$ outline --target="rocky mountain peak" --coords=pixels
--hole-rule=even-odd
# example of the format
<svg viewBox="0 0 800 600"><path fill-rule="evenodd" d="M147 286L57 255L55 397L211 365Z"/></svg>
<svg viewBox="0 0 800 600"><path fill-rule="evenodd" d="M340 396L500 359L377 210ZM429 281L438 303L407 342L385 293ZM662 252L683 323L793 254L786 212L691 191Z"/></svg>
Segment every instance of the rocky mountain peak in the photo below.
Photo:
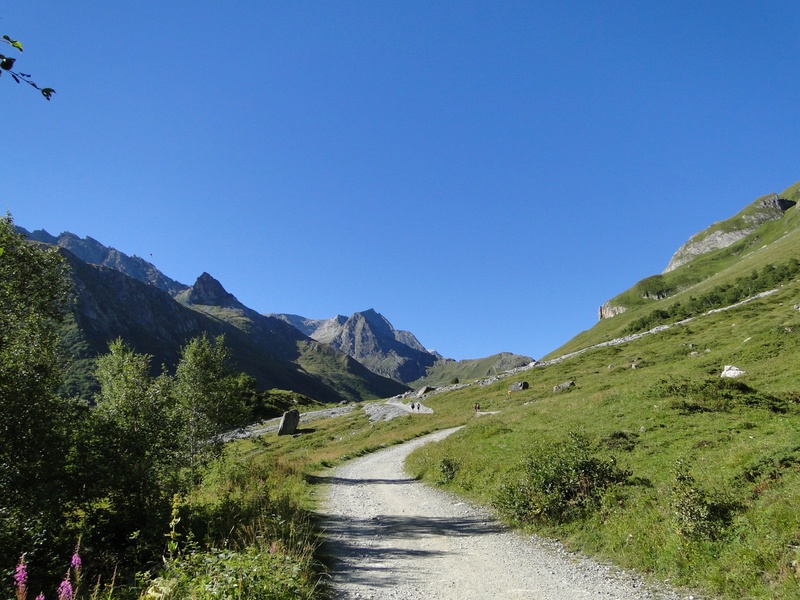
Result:
<svg viewBox="0 0 800 600"><path fill-rule="evenodd" d="M357 321L362 320L370 326L374 333L382 333L394 338L395 329L388 320L379 313L373 309L368 309L368 310L355 313L352 318Z"/></svg>
<svg viewBox="0 0 800 600"><path fill-rule="evenodd" d="M186 297L187 301L192 304L214 306L218 306L230 308L245 308L234 296L225 290L221 283L205 271L197 279L194 285L190 288Z"/></svg>

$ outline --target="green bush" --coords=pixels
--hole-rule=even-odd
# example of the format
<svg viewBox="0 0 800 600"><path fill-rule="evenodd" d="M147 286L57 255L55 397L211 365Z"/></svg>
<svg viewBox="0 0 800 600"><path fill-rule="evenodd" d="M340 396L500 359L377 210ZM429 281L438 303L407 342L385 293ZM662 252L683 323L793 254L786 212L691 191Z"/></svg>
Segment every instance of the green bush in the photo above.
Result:
<svg viewBox="0 0 800 600"><path fill-rule="evenodd" d="M675 480L670 501L670 508L672 512L673 522L679 535L694 540L711 540L719 538L731 522L738 505L728 498L718 497L702 488L687 471L683 463L679 460L677 469L674 475Z"/></svg>
<svg viewBox="0 0 800 600"><path fill-rule="evenodd" d="M460 468L460 461L449 457L443 457L439 462L437 466L437 470L436 483L442 485L449 483L454 479Z"/></svg>
<svg viewBox="0 0 800 600"><path fill-rule="evenodd" d="M600 504L602 497L608 488L626 482L632 473L619 469L614 458L604 459L593 455L585 437L571 432L569 440L547 447L541 446L522 462L521 475L517 480L501 485L494 504L505 517L518 524L561 524L585 517Z"/></svg>

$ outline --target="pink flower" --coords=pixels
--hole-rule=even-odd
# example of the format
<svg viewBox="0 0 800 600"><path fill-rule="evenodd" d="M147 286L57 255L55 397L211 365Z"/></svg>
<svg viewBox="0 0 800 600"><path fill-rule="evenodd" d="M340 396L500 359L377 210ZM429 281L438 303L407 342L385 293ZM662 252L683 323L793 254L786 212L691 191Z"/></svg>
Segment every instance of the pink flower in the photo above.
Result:
<svg viewBox="0 0 800 600"><path fill-rule="evenodd" d="M57 591L58 595L58 600L73 600L73 590L68 575L61 583Z"/></svg>
<svg viewBox="0 0 800 600"><path fill-rule="evenodd" d="M71 567L77 572L75 573L80 573L82 566L82 561L77 548L76 549L71 559Z"/></svg>
<svg viewBox="0 0 800 600"><path fill-rule="evenodd" d="M25 563L23 557L20 562L16 568L14 577L15 583L18 587L27 585L27 567Z"/></svg>
<svg viewBox="0 0 800 600"><path fill-rule="evenodd" d="M15 570L14 579L17 592L16 594L18 599L23 599L26 597L27 587L27 566L24 560L24 554L20 559L20 561Z"/></svg>
<svg viewBox="0 0 800 600"><path fill-rule="evenodd" d="M41 594L37 595L35 600L45 600L45 597L43 593L39 593Z"/></svg>

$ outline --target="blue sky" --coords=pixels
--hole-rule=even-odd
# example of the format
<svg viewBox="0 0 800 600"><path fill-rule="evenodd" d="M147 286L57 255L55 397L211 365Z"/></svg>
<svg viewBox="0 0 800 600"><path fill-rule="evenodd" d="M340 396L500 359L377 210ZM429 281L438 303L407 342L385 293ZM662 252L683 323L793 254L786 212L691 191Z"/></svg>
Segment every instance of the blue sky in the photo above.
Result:
<svg viewBox="0 0 800 600"><path fill-rule="evenodd" d="M0 31L25 44L16 67L58 91L50 103L5 75L0 81L4 121L0 210L9 210L19 226L56 233L70 231L151 261L167 275L190 285L205 270L247 305L261 312L287 312L319 319L373 308L446 356L462 359L509 351L540 358L596 322L598 305L645 277L663 270L675 250L694 233L733 214L762 194L781 190L800 179L797 141L800 137L800 5L796 2L593 2L297 1L43 2L7 2L0 14Z"/></svg>

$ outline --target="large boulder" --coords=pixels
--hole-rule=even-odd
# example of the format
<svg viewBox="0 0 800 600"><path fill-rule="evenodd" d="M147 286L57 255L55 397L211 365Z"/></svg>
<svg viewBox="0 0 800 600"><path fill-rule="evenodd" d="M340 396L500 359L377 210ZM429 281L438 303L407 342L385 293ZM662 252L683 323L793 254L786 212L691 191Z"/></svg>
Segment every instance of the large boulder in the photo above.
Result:
<svg viewBox="0 0 800 600"><path fill-rule="evenodd" d="M566 390L576 385L574 381L568 381L557 385L553 387L553 393L558 393Z"/></svg>
<svg viewBox="0 0 800 600"><path fill-rule="evenodd" d="M300 418L299 410L293 409L284 413L279 424L278 435L293 435L297 430Z"/></svg>
<svg viewBox="0 0 800 600"><path fill-rule="evenodd" d="M416 397L421 398L427 394L431 392L435 391L435 388L430 386L425 386L418 390Z"/></svg>
<svg viewBox="0 0 800 600"><path fill-rule="evenodd" d="M509 386L508 391L510 392L526 390L530 387L527 381L520 381L514 383Z"/></svg>
<svg viewBox="0 0 800 600"><path fill-rule="evenodd" d="M737 367L730 365L725 365L723 370L720 376L724 378L733 378L738 377L745 374L745 371L743 371Z"/></svg>

